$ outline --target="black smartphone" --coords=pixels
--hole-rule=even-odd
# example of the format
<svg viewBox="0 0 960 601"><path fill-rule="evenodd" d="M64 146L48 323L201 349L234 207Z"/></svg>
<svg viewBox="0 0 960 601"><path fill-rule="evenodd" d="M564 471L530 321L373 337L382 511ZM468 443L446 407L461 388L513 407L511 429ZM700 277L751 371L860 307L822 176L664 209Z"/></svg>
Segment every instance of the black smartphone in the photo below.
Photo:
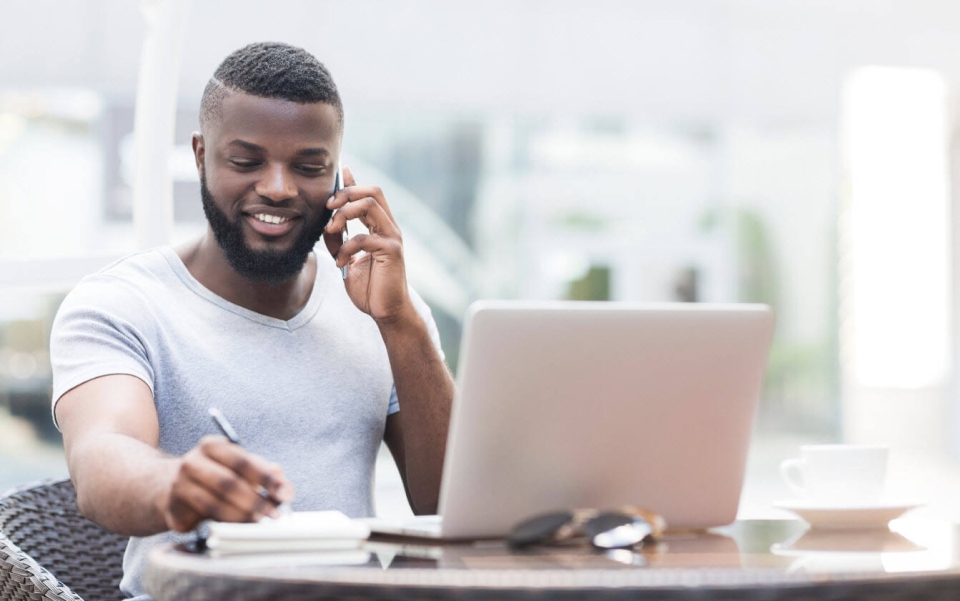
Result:
<svg viewBox="0 0 960 601"><path fill-rule="evenodd" d="M341 169L339 163L335 174L334 193L343 189L343 178ZM345 224L342 232L341 247L348 239L348 235L346 223ZM341 269L341 274L343 279L346 279L347 275L347 267L345 264Z"/></svg>

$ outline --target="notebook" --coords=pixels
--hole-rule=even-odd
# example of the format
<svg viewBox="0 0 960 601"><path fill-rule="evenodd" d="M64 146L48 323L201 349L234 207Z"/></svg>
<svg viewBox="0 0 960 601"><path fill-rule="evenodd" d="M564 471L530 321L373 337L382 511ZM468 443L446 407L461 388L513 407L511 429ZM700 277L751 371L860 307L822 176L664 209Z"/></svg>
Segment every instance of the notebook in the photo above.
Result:
<svg viewBox="0 0 960 601"><path fill-rule="evenodd" d="M204 546L211 555L218 556L253 553L291 553L356 549L369 537L370 531L366 524L351 519L339 511L313 511L309 512L295 512L276 519L265 518L255 523L234 523L211 521L205 522L198 532L204 542Z"/></svg>
<svg viewBox="0 0 960 601"><path fill-rule="evenodd" d="M467 314L461 347L457 397L453 405L437 515L402 521L365 519L373 532L450 539L504 537L517 522L547 511L584 507L605 509L634 504L661 513L670 529L700 529L730 523L736 518L750 438L775 320L770 308L764 305L646 304L607 302L481 301L473 304Z"/></svg>

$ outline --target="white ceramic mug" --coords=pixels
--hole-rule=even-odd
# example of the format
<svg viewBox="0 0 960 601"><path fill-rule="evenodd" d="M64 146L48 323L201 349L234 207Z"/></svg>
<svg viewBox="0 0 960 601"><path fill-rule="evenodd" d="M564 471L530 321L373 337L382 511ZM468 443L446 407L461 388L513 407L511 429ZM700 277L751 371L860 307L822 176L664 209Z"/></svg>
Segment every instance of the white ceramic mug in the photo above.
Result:
<svg viewBox="0 0 960 601"><path fill-rule="evenodd" d="M799 458L787 459L780 464L781 475L789 487L805 497L817 502L843 504L876 502L883 497L886 482L889 448L882 445L829 444L801 446Z"/></svg>

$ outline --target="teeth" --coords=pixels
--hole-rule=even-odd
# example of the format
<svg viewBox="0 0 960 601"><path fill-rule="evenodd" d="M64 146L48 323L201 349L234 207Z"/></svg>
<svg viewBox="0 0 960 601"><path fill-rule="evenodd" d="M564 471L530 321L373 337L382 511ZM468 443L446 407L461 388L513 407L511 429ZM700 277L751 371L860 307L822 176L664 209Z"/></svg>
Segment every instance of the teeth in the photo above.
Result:
<svg viewBox="0 0 960 601"><path fill-rule="evenodd" d="M289 218L272 215L262 214L255 214L255 218L263 222L275 224L279 224L285 222Z"/></svg>

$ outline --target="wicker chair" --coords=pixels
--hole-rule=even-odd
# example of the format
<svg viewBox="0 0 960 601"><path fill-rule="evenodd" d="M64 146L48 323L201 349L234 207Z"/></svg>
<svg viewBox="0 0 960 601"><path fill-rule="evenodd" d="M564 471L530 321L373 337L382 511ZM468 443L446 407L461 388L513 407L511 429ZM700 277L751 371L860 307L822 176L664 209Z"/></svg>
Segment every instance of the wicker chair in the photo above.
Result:
<svg viewBox="0 0 960 601"><path fill-rule="evenodd" d="M49 480L17 488L0 496L0 601L52 601L59 600L82 601L115 601L122 598L119 583L122 573L122 557L128 538L104 531L81 515L77 506L75 491L69 480Z"/></svg>

